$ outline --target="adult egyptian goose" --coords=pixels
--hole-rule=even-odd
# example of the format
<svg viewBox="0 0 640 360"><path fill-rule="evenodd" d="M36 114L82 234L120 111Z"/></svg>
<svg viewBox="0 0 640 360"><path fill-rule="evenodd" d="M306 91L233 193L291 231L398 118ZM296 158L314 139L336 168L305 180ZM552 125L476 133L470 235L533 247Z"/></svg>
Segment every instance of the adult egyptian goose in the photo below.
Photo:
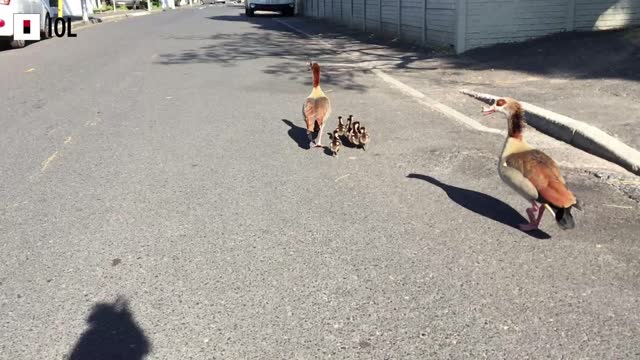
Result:
<svg viewBox="0 0 640 360"><path fill-rule="evenodd" d="M331 104L329 99L322 90L320 86L320 66L316 63L309 62L309 67L312 73L312 90L303 103L302 112L307 128L307 135L310 142L310 147L322 147L321 139L323 130L327 119L331 113ZM313 139L312 134L318 128L318 134L316 140Z"/></svg>
<svg viewBox="0 0 640 360"><path fill-rule="evenodd" d="M488 115L499 112L507 116L508 124L508 132L499 161L498 172L503 181L532 204L531 208L525 209L531 223L519 225L522 231L531 231L537 229L546 208L555 214L556 221L561 229L565 230L575 228L575 223L570 211L574 207L581 209L580 203L568 189L555 161L543 152L532 147L523 139L523 132L525 127L524 112L520 103L510 98L500 98L492 105L488 107L483 107L483 114Z"/></svg>

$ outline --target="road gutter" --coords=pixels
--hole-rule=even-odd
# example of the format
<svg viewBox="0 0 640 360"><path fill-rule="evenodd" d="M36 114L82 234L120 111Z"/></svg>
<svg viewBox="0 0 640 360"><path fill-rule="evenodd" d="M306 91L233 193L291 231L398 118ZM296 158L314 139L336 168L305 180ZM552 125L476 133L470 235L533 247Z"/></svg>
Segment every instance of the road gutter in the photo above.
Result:
<svg viewBox="0 0 640 360"><path fill-rule="evenodd" d="M154 10L150 11L119 14L106 16L98 18L96 17L92 18L87 22L81 20L73 21L72 26L74 30L89 27L97 24L118 21L130 17L136 17L149 15L162 12L162 10Z"/></svg>
<svg viewBox="0 0 640 360"><path fill-rule="evenodd" d="M571 118L525 102L521 102L528 115L527 119L529 124L539 131L558 140L562 141L574 147L618 165L630 172L640 176L640 152L625 144L595 127ZM429 109L437 111L450 118L472 129L483 132L504 135L505 131L487 127L475 120L431 98L379 69L374 68L370 70L379 78L411 97L415 99ZM317 38L290 24L276 19L278 23L307 38L314 40L320 45L329 49L334 49L330 43ZM499 97L488 94L483 94L466 90L460 90L465 94L473 97L486 103L490 103ZM351 53L345 53L351 58L358 61Z"/></svg>

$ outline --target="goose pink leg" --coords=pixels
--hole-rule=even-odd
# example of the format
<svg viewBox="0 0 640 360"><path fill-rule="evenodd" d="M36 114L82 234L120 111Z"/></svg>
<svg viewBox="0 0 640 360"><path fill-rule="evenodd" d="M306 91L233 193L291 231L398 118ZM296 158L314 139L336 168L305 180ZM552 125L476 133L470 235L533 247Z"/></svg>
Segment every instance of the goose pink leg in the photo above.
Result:
<svg viewBox="0 0 640 360"><path fill-rule="evenodd" d="M533 220L537 217L535 216L538 211L539 211L539 207L535 201L532 201L532 206L531 208L527 208L526 211L529 218L530 223L532 223L536 220Z"/></svg>
<svg viewBox="0 0 640 360"><path fill-rule="evenodd" d="M538 227L544 213L545 209L544 207L538 207L539 210L537 219L533 220L528 224L523 224L519 225L519 228L523 231L532 231L538 229Z"/></svg>
<svg viewBox="0 0 640 360"><path fill-rule="evenodd" d="M321 126L320 124L320 129L318 135L318 136L315 141L315 147L318 148L324 147L323 146L321 142L322 134L324 130L324 124L325 126L324 122Z"/></svg>

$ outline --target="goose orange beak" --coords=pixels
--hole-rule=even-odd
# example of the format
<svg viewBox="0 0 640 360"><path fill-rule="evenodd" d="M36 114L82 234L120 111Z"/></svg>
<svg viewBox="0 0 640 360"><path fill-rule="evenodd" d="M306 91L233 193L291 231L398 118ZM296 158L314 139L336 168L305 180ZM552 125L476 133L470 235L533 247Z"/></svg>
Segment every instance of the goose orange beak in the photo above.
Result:
<svg viewBox="0 0 640 360"><path fill-rule="evenodd" d="M496 112L495 104L491 106L487 107L482 107L482 114L485 116L490 115Z"/></svg>

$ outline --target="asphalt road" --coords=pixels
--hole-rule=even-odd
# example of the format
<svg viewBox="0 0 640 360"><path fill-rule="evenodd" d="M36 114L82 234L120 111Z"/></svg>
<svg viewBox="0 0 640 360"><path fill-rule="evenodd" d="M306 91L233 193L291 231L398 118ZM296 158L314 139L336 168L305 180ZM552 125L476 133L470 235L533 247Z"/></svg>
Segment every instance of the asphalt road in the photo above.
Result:
<svg viewBox="0 0 640 360"><path fill-rule="evenodd" d="M323 88L332 99L335 115L352 113L369 127L373 138L370 150L345 149L336 160L320 149L307 149L300 108L311 87L305 63L310 57L326 63L338 56L292 33L270 16L248 21L237 8L219 7L168 12L80 29L77 38L40 42L21 50L0 52L0 90L3 95L0 143L0 359L99 359L103 358L146 359L294 359L559 358L628 359L640 357L640 229L638 204L608 185L577 170L563 169L571 188L586 204L585 212L576 212L577 229L563 232L546 216L542 232L530 235L515 229L527 204L498 180L495 161L502 144L498 138L476 133L426 109L366 71L329 65L323 74Z"/></svg>

